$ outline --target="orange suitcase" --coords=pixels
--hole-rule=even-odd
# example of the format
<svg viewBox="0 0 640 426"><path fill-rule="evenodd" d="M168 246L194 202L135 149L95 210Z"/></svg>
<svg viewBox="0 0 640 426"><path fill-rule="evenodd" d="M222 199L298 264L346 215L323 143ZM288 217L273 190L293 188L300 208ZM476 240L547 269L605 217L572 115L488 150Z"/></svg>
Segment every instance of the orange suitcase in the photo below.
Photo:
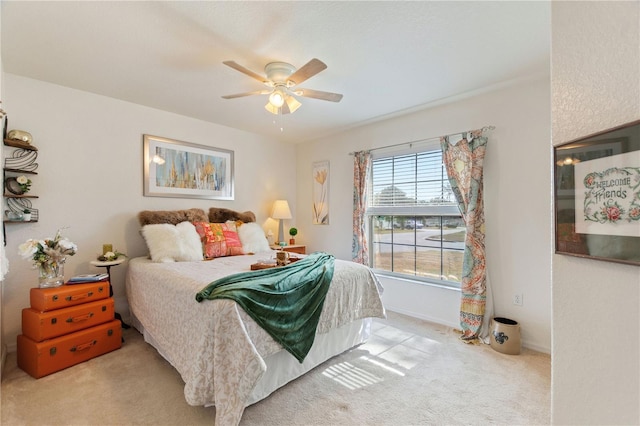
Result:
<svg viewBox="0 0 640 426"><path fill-rule="evenodd" d="M67 285L51 288L32 288L30 291L30 302L31 308L43 312L67 307L103 299L109 297L109 282L107 281L92 283Z"/></svg>
<svg viewBox="0 0 640 426"><path fill-rule="evenodd" d="M23 335L17 335L17 359L19 367L35 378L40 378L106 353L121 348L121 321L115 320L113 321L67 335L41 342L36 342Z"/></svg>
<svg viewBox="0 0 640 426"><path fill-rule="evenodd" d="M37 342L71 333L113 320L115 312L113 297L66 308L43 312L30 308L26 308L22 310L22 333L27 337Z"/></svg>

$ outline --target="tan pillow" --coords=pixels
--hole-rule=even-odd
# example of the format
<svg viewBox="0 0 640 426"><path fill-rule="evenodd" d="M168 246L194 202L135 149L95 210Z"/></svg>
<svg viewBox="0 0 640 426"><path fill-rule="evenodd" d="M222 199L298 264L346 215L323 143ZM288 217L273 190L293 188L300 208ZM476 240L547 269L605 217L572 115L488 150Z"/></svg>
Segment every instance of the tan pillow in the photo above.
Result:
<svg viewBox="0 0 640 426"><path fill-rule="evenodd" d="M193 209L166 211L142 211L137 215L141 226L152 224L169 224L176 225L182 222L187 221L191 222L202 221L208 222L208 218L204 210L196 208L191 208Z"/></svg>
<svg viewBox="0 0 640 426"><path fill-rule="evenodd" d="M256 217L254 213L250 211L240 212L224 208L217 208L213 207L209 209L208 221L211 223L223 223L229 221L255 222L256 221Z"/></svg>

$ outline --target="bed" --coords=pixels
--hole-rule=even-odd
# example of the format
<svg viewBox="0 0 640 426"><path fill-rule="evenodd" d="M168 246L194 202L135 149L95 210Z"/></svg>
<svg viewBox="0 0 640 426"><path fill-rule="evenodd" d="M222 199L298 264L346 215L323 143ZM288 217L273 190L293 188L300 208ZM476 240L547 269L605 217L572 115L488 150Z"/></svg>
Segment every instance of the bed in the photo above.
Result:
<svg viewBox="0 0 640 426"><path fill-rule="evenodd" d="M313 345L303 361L299 362L254 321L235 301L225 299L196 302L195 295L209 283L230 274L250 271L251 265L261 260L271 260L274 252L270 250L253 251L249 254L217 257L211 260L153 261L153 256L130 259L126 280L126 290L132 318L131 323L144 337L180 374L185 383L184 394L188 405L216 406L216 425L238 424L245 407L266 397L281 386L298 377L330 358L366 341L370 334L371 317L385 318L385 313L380 297L382 289L369 268L355 263L336 259L333 277L323 305ZM178 214L176 228L184 223ZM140 219L144 231L147 223Z"/></svg>

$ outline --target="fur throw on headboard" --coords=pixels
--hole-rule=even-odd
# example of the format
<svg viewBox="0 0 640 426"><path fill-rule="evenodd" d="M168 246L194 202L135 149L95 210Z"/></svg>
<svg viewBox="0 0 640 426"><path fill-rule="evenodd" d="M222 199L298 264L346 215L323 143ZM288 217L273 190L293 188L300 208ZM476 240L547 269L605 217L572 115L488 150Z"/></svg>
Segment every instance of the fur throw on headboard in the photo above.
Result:
<svg viewBox="0 0 640 426"><path fill-rule="evenodd" d="M141 226L144 226L150 224L171 224L176 225L181 222L188 221L192 222L196 221L207 222L208 218L204 210L196 208L191 208L193 209L168 211L142 211L137 215Z"/></svg>
<svg viewBox="0 0 640 426"><path fill-rule="evenodd" d="M184 210L160 211L141 211L138 215L140 225L143 226L150 224L171 224L176 225L184 221L197 222L223 223L229 220L248 222L255 222L256 218L254 213L250 211L242 212L238 212L228 209L211 207L208 216L203 209L195 208Z"/></svg>
<svg viewBox="0 0 640 426"><path fill-rule="evenodd" d="M209 222L214 223L221 223L225 222L229 220L236 221L241 221L247 223L256 221L256 217L254 213L250 211L241 212L237 212L229 209L213 207L209 209Z"/></svg>

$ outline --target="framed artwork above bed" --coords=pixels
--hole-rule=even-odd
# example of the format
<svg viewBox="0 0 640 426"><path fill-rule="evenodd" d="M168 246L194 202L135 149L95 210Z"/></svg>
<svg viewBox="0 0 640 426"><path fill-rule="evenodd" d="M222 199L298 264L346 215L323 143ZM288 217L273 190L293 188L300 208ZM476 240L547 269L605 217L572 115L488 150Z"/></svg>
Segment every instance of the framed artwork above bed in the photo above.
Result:
<svg viewBox="0 0 640 426"><path fill-rule="evenodd" d="M227 200L234 200L234 151L144 134L143 138L144 176L144 196L191 198Z"/></svg>

